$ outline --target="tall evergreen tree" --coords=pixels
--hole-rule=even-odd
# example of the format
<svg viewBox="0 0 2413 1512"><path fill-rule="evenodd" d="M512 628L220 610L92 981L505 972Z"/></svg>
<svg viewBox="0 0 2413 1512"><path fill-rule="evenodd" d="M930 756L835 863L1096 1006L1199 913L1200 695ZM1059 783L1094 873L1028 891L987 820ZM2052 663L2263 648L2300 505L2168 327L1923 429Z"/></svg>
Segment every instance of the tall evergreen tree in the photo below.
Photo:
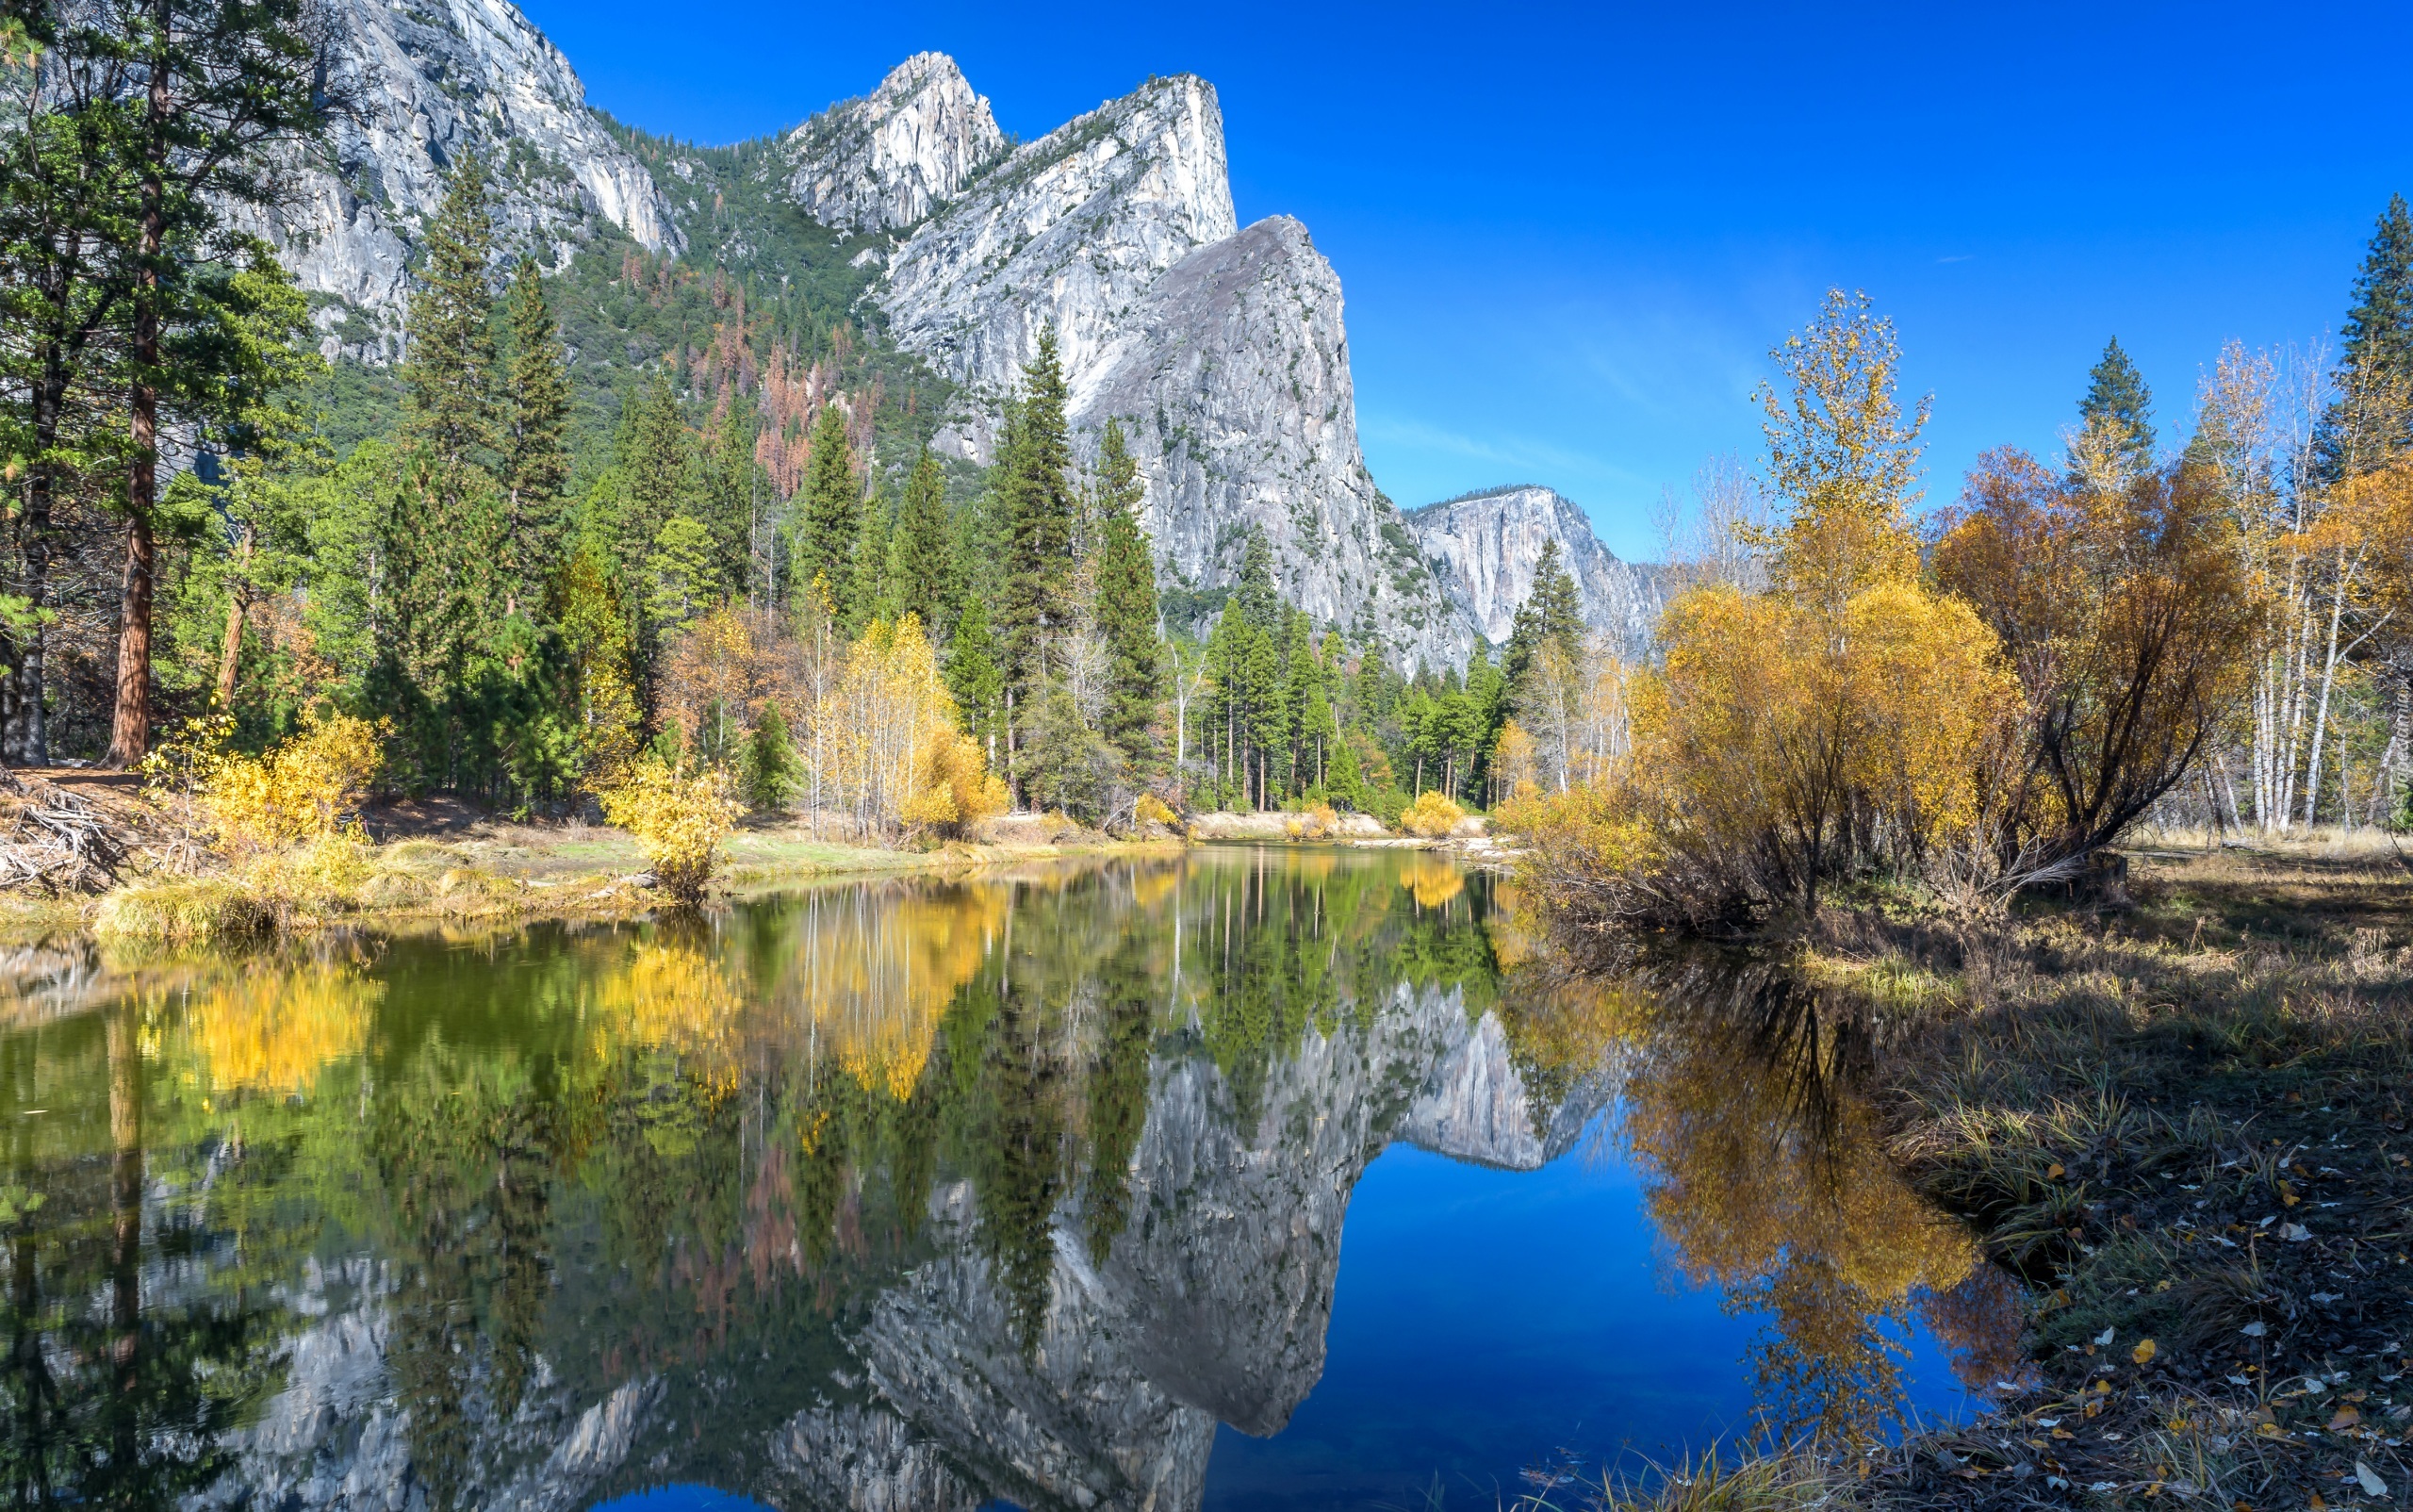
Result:
<svg viewBox="0 0 2413 1512"><path fill-rule="evenodd" d="M1554 643L1571 662L1580 658L1584 633L1579 589L1566 565L1556 537L1547 540L1535 566L1534 587L1517 612L1500 670L1511 699L1520 697L1543 646Z"/></svg>
<svg viewBox="0 0 2413 1512"><path fill-rule="evenodd" d="M847 442L844 414L832 403L825 403L811 434L793 563L795 579L799 588L818 580L826 582L840 621L845 621L850 606L845 601L852 586L851 566L860 530L861 486Z"/></svg>
<svg viewBox="0 0 2413 1512"><path fill-rule="evenodd" d="M840 620L850 635L859 634L873 618L891 618L896 613L888 589L887 572L891 556L891 518L885 490L876 486L861 505L857 537L849 565L850 582Z"/></svg>
<svg viewBox="0 0 2413 1512"><path fill-rule="evenodd" d="M989 745L993 760L1002 711L1003 676L998 664L985 599L974 594L966 600L949 646L944 673L968 732Z"/></svg>
<svg viewBox="0 0 2413 1512"><path fill-rule="evenodd" d="M754 568L754 530L761 501L760 466L755 457L757 408L751 401L735 401L723 417L709 458L701 516L712 539L716 577L732 594L763 586L748 583Z"/></svg>
<svg viewBox="0 0 2413 1512"><path fill-rule="evenodd" d="M956 598L954 539L944 494L944 476L940 465L926 446L907 480L891 547L893 565L891 575L899 611L918 614L935 635L950 630Z"/></svg>
<svg viewBox="0 0 2413 1512"><path fill-rule="evenodd" d="M2413 216L2403 194L2393 194L2377 222L2353 289L2355 302L2341 328L2341 363L2351 370L2382 372L2397 376L2413 375Z"/></svg>
<svg viewBox="0 0 2413 1512"><path fill-rule="evenodd" d="M484 156L473 152L465 156L448 182L445 198L426 232L423 282L411 298L408 318L408 353L401 373L405 386L405 434L443 474L491 462L501 439L496 419L497 352L492 326L494 297L488 269L494 239L491 183Z"/></svg>
<svg viewBox="0 0 2413 1512"><path fill-rule="evenodd" d="M2082 426L2103 436L2130 477L2150 470L2155 464L2156 432L2151 420L2151 393L2142 374L2114 337L2090 373L2089 387L2077 405Z"/></svg>
<svg viewBox="0 0 2413 1512"><path fill-rule="evenodd" d="M612 553L624 583L642 583L646 564L665 525L677 515L693 515L696 463L692 437L667 377L658 372L627 400L622 425L616 443L616 497L611 501L607 529Z"/></svg>
<svg viewBox="0 0 2413 1512"><path fill-rule="evenodd" d="M2387 466L2413 438L2413 213L2400 193L2392 196L2377 223L2353 288L2354 302L2342 327L2338 398L2324 419L2319 443L2321 471L2333 480Z"/></svg>
<svg viewBox="0 0 2413 1512"><path fill-rule="evenodd" d="M533 257L521 257L509 292L510 358L502 407L501 478L506 499L502 566L508 611L533 609L548 575L555 568L563 546L564 499L571 474L567 436L570 394L559 333L550 310L540 271Z"/></svg>
<svg viewBox="0 0 2413 1512"><path fill-rule="evenodd" d="M1261 530L1252 528L1247 538L1241 571L1233 601L1246 623L1269 635L1280 628L1282 601L1272 577L1271 548Z"/></svg>
<svg viewBox="0 0 2413 1512"><path fill-rule="evenodd" d="M1110 684L1102 732L1137 764L1152 755L1150 731L1157 707L1165 651L1157 630L1158 610L1151 544L1136 515L1143 491L1118 420L1109 419L1101 442L1098 498L1102 518L1096 613L1111 656Z"/></svg>
<svg viewBox="0 0 2413 1512"><path fill-rule="evenodd" d="M1015 410L1011 451L999 456L1008 536L1006 569L996 619L1009 691L1018 697L1034 685L1043 667L1046 639L1065 622L1075 520L1077 515L1066 418L1068 396L1053 329L1042 329L1035 359L1025 368L1023 391Z"/></svg>
<svg viewBox="0 0 2413 1512"><path fill-rule="evenodd" d="M228 208L270 203L279 191L270 155L312 136L347 105L348 86L333 67L331 34L304 0L149 0L97 8L14 7L37 11L47 32L59 10L74 17L73 44L132 127L106 142L99 181L134 189L132 203L112 223L130 237L112 250L130 278L125 488L121 500L126 524L109 763L120 767L139 763L150 748L153 618L162 424L209 420L212 409L260 403L226 363L216 315L233 270L253 268L258 243L229 223Z"/></svg>
<svg viewBox="0 0 2413 1512"><path fill-rule="evenodd" d="M490 184L481 157L464 157L427 232L424 283L412 296L406 324L407 357L403 366L405 442L400 484L383 529L384 557L390 582L387 649L432 720L418 731L421 761L439 782L454 777L448 709L468 675L470 659L494 637L501 594L505 503L492 468L500 461L494 297L486 265L493 240Z"/></svg>

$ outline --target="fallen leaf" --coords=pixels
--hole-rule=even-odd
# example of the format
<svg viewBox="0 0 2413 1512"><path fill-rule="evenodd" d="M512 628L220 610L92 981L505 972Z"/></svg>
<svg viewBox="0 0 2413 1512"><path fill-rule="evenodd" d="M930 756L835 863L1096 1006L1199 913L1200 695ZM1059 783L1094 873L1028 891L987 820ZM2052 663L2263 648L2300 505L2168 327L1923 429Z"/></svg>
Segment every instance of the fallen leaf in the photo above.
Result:
<svg viewBox="0 0 2413 1512"><path fill-rule="evenodd" d="M2374 1497L2386 1497L2388 1493L2388 1484L2364 1462L2357 1460L2355 1466L2356 1477L2366 1493Z"/></svg>
<svg viewBox="0 0 2413 1512"><path fill-rule="evenodd" d="M2316 1490L2309 1494L2307 1504L2308 1512L2327 1512L2328 1504Z"/></svg>
<svg viewBox="0 0 2413 1512"><path fill-rule="evenodd" d="M2360 1422L2360 1414L2356 1408L2347 1405L2339 1408L2327 1425L2330 1432L2339 1432L2355 1426Z"/></svg>
<svg viewBox="0 0 2413 1512"><path fill-rule="evenodd" d="M2115 1328L2108 1327L2093 1339L2093 1343L2098 1346L2107 1346L2113 1342L2115 1335Z"/></svg>
<svg viewBox="0 0 2413 1512"><path fill-rule="evenodd" d="M2243 1336L2251 1338L2263 1338L2267 1332L2266 1324L2258 1319L2243 1326L2240 1331Z"/></svg>
<svg viewBox="0 0 2413 1512"><path fill-rule="evenodd" d="M2157 1349L2155 1340L2148 1338L2139 1342L2131 1352L2133 1362L2141 1367L2150 1363L2156 1356Z"/></svg>
<svg viewBox="0 0 2413 1512"><path fill-rule="evenodd" d="M2046 1174L2048 1179L2057 1179L2064 1175L2064 1168L2059 1161L2049 1165Z"/></svg>
<svg viewBox="0 0 2413 1512"><path fill-rule="evenodd" d="M2283 1224L2279 1230L2279 1238L2286 1242L2302 1242L2309 1241L2311 1237L2308 1230L2303 1225L2298 1224Z"/></svg>

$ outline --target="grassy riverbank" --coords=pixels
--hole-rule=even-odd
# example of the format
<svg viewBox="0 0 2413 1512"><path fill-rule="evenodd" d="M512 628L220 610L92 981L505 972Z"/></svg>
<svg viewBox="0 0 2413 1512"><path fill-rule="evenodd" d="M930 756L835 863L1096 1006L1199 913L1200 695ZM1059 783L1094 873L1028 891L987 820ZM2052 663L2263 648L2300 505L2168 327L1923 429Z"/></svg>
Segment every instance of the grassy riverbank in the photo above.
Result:
<svg viewBox="0 0 2413 1512"><path fill-rule="evenodd" d="M625 916L660 906L637 841L619 829L577 823L529 825L476 820L443 826L397 826L386 839L364 845L328 842L198 876L141 876L97 898L0 896L0 941L91 931L106 938L172 944L299 934L332 926L400 927L435 922ZM954 874L1069 856L1178 852L1180 839L1118 840L1068 826L1012 826L992 842L916 848L842 843L797 824L757 824L726 840L714 891L739 896L844 876Z"/></svg>
<svg viewBox="0 0 2413 1512"><path fill-rule="evenodd" d="M625 916L661 906L638 841L618 828L582 822L515 823L438 801L385 805L367 814L367 845L333 839L194 874L140 873L98 898L0 893L0 943L83 932L129 941L189 945L215 940L298 935L332 926L398 928L447 922ZM1117 837L1081 828L1057 814L1014 814L991 822L979 841L904 846L853 843L793 817L755 818L723 841L714 891L720 896L745 896L816 880L851 876L955 875L1068 857L1174 854L1192 841L1424 846L1453 843L1391 835L1368 818L1340 834L1300 833L1297 814L1197 814L1189 833L1152 824L1144 835ZM126 779L60 772L78 792L100 801L129 832L156 831L158 822ZM1453 844L1473 849L1489 844L1478 835Z"/></svg>
<svg viewBox="0 0 2413 1512"><path fill-rule="evenodd" d="M2028 1283L2035 1381L1996 1417L1864 1453L1799 1453L1705 1467L1638 1498L1664 1506L2110 1505L2159 1501L2233 1510L2403 1504L2413 1491L2413 877L2382 846L2141 853L2119 907L2037 907L1976 938L1900 909L1830 914L1809 949L1820 972L1859 982L1890 1023L1875 1087L1900 1166L1929 1197L1971 1222L1992 1257Z"/></svg>

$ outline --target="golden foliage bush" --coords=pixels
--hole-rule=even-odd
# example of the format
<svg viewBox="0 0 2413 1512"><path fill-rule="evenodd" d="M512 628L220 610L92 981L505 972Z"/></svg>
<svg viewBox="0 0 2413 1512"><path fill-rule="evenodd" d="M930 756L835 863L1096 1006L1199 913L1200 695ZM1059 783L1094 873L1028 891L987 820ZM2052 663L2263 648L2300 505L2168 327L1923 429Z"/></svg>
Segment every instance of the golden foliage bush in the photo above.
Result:
<svg viewBox="0 0 2413 1512"><path fill-rule="evenodd" d="M363 800L381 762L383 745L391 732L389 724L336 715L312 718L302 731L258 759L222 754L209 764L199 786L199 805L222 846L238 852L280 848L336 834Z"/></svg>
<svg viewBox="0 0 2413 1512"><path fill-rule="evenodd" d="M607 819L636 838L661 888L681 903L692 904L701 901L719 858L719 847L745 810L732 795L730 777L720 771L681 772L649 752L630 768L624 781L599 795Z"/></svg>
<svg viewBox="0 0 2413 1512"><path fill-rule="evenodd" d="M1143 793L1136 799L1134 814L1135 823L1153 823L1175 830L1180 829L1180 821L1175 812L1153 794Z"/></svg>
<svg viewBox="0 0 2413 1512"><path fill-rule="evenodd" d="M989 771L985 752L977 739L944 725L927 732L914 762L910 792L899 816L910 829L952 836L964 836L1007 809L1010 800L1003 781Z"/></svg>
<svg viewBox="0 0 2413 1512"><path fill-rule="evenodd" d="M1465 817L1464 812L1458 805L1437 791L1427 791L1417 797L1400 815L1399 826L1411 834L1426 838L1443 838L1453 833Z"/></svg>

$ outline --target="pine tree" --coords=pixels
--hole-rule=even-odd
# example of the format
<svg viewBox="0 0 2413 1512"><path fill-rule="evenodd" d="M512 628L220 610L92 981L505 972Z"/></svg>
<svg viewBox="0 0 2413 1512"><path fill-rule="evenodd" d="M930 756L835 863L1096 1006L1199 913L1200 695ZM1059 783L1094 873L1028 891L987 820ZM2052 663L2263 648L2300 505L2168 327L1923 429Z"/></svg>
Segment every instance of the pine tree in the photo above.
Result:
<svg viewBox="0 0 2413 1512"><path fill-rule="evenodd" d="M1150 728L1155 716L1162 674L1164 649L1157 629L1157 604L1151 544L1135 513L1143 492L1118 420L1109 419L1101 442L1098 500L1102 515L1096 614L1111 656L1111 685L1103 722L1103 734L1137 764L1152 755Z"/></svg>
<svg viewBox="0 0 2413 1512"><path fill-rule="evenodd" d="M494 238L490 181L484 156L473 152L465 156L450 179L444 200L425 234L424 285L412 295L408 316L408 353L401 374L406 389L406 435L446 473L488 460L501 441L496 417L496 347L492 330L494 298L488 270Z"/></svg>
<svg viewBox="0 0 2413 1512"><path fill-rule="evenodd" d="M1533 668L1544 646L1554 642L1570 662L1580 659L1584 632L1579 589L1567 567L1556 537L1547 539L1536 564L1533 589L1516 614L1501 669L1511 700L1523 696Z"/></svg>
<svg viewBox="0 0 2413 1512"><path fill-rule="evenodd" d="M944 475L937 460L926 447L907 480L892 543L892 580L899 611L918 614L934 633L943 633L951 627L957 595L955 583L955 545L944 495Z"/></svg>
<svg viewBox="0 0 2413 1512"><path fill-rule="evenodd" d="M616 448L620 495L613 503L614 518L609 523L613 555L626 582L642 582L646 563L664 526L676 515L694 515L695 466L693 440L667 378L656 372L640 394L632 397Z"/></svg>
<svg viewBox="0 0 2413 1512"><path fill-rule="evenodd" d="M1241 572L1234 600L1245 623L1270 634L1281 627L1281 598L1272 579L1271 547L1260 529L1252 528L1247 538Z"/></svg>
<svg viewBox="0 0 2413 1512"><path fill-rule="evenodd" d="M2152 469L2157 436L2151 420L2151 394L2140 371L2114 337L2091 372L2088 389L2078 404L2081 425L2104 436L2130 477Z"/></svg>
<svg viewBox="0 0 2413 1512"><path fill-rule="evenodd" d="M795 550L793 553L795 582L800 586L821 580L827 583L839 619L845 622L851 607L845 600L852 584L851 563L860 530L859 506L862 491L846 438L845 418L835 403L826 403L813 428Z"/></svg>
<svg viewBox="0 0 2413 1512"><path fill-rule="evenodd" d="M756 407L752 403L732 403L723 419L708 464L701 517L711 535L716 574L733 594L748 587L753 566L753 532L760 497L759 466L754 456Z"/></svg>
<svg viewBox="0 0 2413 1512"><path fill-rule="evenodd" d="M1053 329L1042 329L1035 360L1025 368L1023 392L1015 411L1010 451L1001 450L1002 494L1008 534L1006 570L998 605L997 625L1009 691L1020 695L1033 686L1043 668L1046 638L1064 622L1076 503L1071 476L1066 388Z"/></svg>
<svg viewBox="0 0 2413 1512"><path fill-rule="evenodd" d="M506 597L505 613L532 608L563 547L564 501L571 467L566 444L569 389L558 331L549 310L540 271L533 257L521 257L509 292L509 320L512 337L508 382L505 386L501 481L506 497L501 568Z"/></svg>
<svg viewBox="0 0 2413 1512"><path fill-rule="evenodd" d="M423 774L449 785L459 776L453 707L466 688L472 660L493 642L501 615L507 505L491 467L501 461L493 292L486 265L493 236L489 182L482 157L465 156L427 233L424 284L412 295L406 327L404 451L399 485L383 524L382 558L390 586L385 597L386 649L422 712L412 721Z"/></svg>
<svg viewBox="0 0 2413 1512"><path fill-rule="evenodd" d="M956 625L944 669L945 679L969 732L994 748L1001 710L1003 676L999 667L985 600L977 595L968 598Z"/></svg>
<svg viewBox="0 0 2413 1512"><path fill-rule="evenodd" d="M2351 370L2401 378L2413 377L2413 213L2401 194L2392 195L2377 223L2354 287L2355 302L2341 329L2341 365Z"/></svg>
<svg viewBox="0 0 2413 1512"><path fill-rule="evenodd" d="M783 808L796 792L798 762L787 726L777 700L767 701L747 743L741 786L746 800L758 810L769 811Z"/></svg>
<svg viewBox="0 0 2413 1512"><path fill-rule="evenodd" d="M2337 399L2323 420L2319 444L2319 466L2323 476L2332 481L2387 466L2413 438L2413 215L2402 195L2392 195L2375 228L2354 286L2354 303L2343 324Z"/></svg>
<svg viewBox="0 0 2413 1512"><path fill-rule="evenodd" d="M850 565L850 583L840 621L849 635L858 635L872 619L893 619L895 611L888 590L887 571L891 555L891 525L885 491L876 487L861 507L858 533Z"/></svg>
<svg viewBox="0 0 2413 1512"><path fill-rule="evenodd" d="M1282 674L1282 642L1277 632L1244 624L1241 675L1249 704L1248 735L1254 753L1256 802L1260 810L1272 802L1272 781L1274 755L1289 745L1291 724Z"/></svg>
<svg viewBox="0 0 2413 1512"><path fill-rule="evenodd" d="M660 529L646 564L647 615L657 628L657 636L667 639L691 620L704 614L719 600L721 587L714 568L711 535L706 526L691 515L682 513L672 516Z"/></svg>

